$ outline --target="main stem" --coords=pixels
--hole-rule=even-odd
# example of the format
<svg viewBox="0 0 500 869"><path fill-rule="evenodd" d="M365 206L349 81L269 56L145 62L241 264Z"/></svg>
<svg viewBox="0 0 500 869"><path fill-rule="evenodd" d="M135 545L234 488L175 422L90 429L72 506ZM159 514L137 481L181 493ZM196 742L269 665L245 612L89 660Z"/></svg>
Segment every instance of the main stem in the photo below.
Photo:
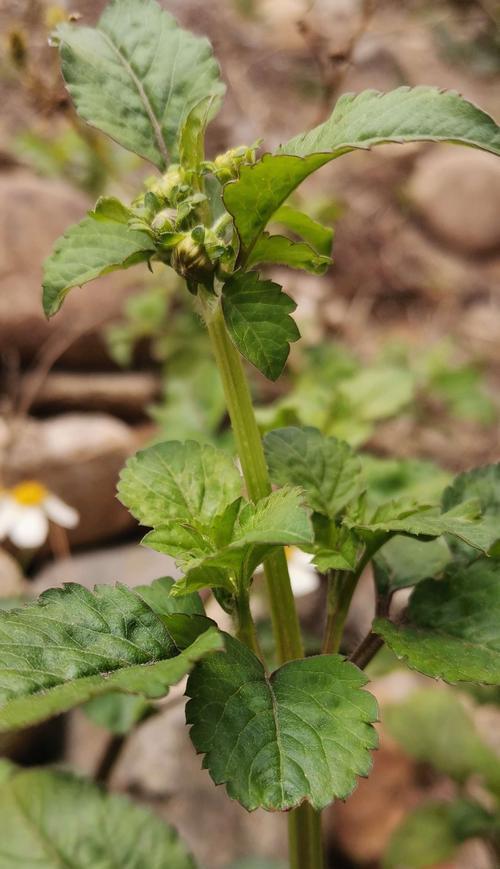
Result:
<svg viewBox="0 0 500 869"><path fill-rule="evenodd" d="M260 434L255 417L251 395L240 357L228 336L219 300L204 299L204 315L213 350L223 385L224 392L249 497L255 502L272 492ZM282 550L265 559L264 568L278 659L281 663L304 656L304 649L284 551ZM290 869L323 869L320 816L307 802L288 814L289 846Z"/></svg>

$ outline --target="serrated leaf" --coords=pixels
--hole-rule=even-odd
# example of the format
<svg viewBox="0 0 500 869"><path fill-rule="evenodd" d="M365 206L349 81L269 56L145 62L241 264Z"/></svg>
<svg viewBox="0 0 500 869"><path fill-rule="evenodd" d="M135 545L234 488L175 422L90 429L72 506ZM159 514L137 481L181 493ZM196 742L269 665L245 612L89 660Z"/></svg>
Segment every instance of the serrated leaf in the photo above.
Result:
<svg viewBox="0 0 500 869"><path fill-rule="evenodd" d="M225 186L224 196L226 207L233 216L241 244L239 259L240 264L245 263L249 253L274 213L306 177L330 161L355 149L367 149L386 142L441 141L463 144L500 154L500 129L491 117L453 92L444 92L434 88L421 86L414 88L402 87L385 94L372 90L365 91L357 95L347 94L339 99L330 118L324 123L307 133L297 136L281 148L281 153L265 156L255 164L242 166L238 180Z"/></svg>
<svg viewBox="0 0 500 869"><path fill-rule="evenodd" d="M224 87L219 78L219 68L207 39L198 37L179 28L174 19L153 0L114 0L106 8L95 29L72 24L61 25L56 32L59 40L63 75L78 112L86 121L109 135L123 146L149 160L162 170L178 155L178 132L190 111L206 97L223 95Z"/></svg>
<svg viewBox="0 0 500 869"><path fill-rule="evenodd" d="M18 610L0 613L0 732L36 723L110 691L142 694L151 697L165 696L169 687L185 675L197 659L221 646L221 640L211 622L203 617L180 614L159 617L140 596L124 586L98 586L91 592L76 584L66 584L63 589L52 589L42 594L38 601Z"/></svg>
<svg viewBox="0 0 500 869"><path fill-rule="evenodd" d="M471 716L457 694L445 690L423 689L414 692L401 702L384 706L384 726L395 740L399 742L406 752L419 761L430 764L439 771L463 784L472 776L480 775L491 790L500 794L500 758L480 736Z"/></svg>
<svg viewBox="0 0 500 869"><path fill-rule="evenodd" d="M495 557L500 556L500 547L495 546L500 539L500 463L474 469L458 475L444 493L442 501L444 509L448 510L472 498L478 499L480 505L485 536L484 544L487 551ZM451 544L456 555L465 560L472 560L477 554L467 546L455 541Z"/></svg>
<svg viewBox="0 0 500 869"><path fill-rule="evenodd" d="M186 709L187 722L192 725L191 738L197 750L205 755L204 762L216 784L226 784L228 794L248 809L287 810L307 800L317 809L323 808L336 797L344 798L354 789L357 775L367 775L371 764L369 750L377 745L376 735L371 725L377 716L376 702L369 693L361 690L367 680L361 672L338 655L318 656L286 663L268 678L261 663L250 650L233 638L226 636L226 652L198 666L189 679L186 693L191 697Z"/></svg>
<svg viewBox="0 0 500 869"><path fill-rule="evenodd" d="M472 500L462 503L442 514L436 508L403 501L386 503L378 508L370 519L359 518L348 516L344 518L345 524L369 541L381 541L395 534L403 534L413 537L434 538L445 534L455 537L482 552L486 554L489 547L489 532L487 527L482 524L480 513L480 506L478 500Z"/></svg>
<svg viewBox="0 0 500 869"><path fill-rule="evenodd" d="M289 345L300 337L298 328L290 315L296 308L295 302L283 292L281 287L273 281L260 279L256 272L234 274L223 286L222 305L225 320L230 336L241 354L269 379L275 380L280 376L289 354Z"/></svg>
<svg viewBox="0 0 500 869"><path fill-rule="evenodd" d="M272 481L279 485L289 484L303 488L308 505L315 511L332 519L345 508L347 504L359 495L365 487L362 472L361 462L348 444L333 437L325 437L316 429L309 427L288 427L269 432L264 439L264 448Z"/></svg>
<svg viewBox="0 0 500 869"><path fill-rule="evenodd" d="M44 263L43 284L43 305L46 316L51 317L59 310L67 294L73 287L80 286L102 275L148 260L155 252L153 241L146 233L129 229L118 213L112 219L106 206L101 206L101 210L91 213L79 223L72 226L56 241L53 251Z"/></svg>
<svg viewBox="0 0 500 869"><path fill-rule="evenodd" d="M140 595L156 614L161 615L169 615L177 613L183 613L189 615L205 615L203 603L199 595L195 593L191 594L173 596L172 591L176 585L176 581L169 577L163 577L153 581L150 585L140 585L135 587L135 592Z"/></svg>
<svg viewBox="0 0 500 869"><path fill-rule="evenodd" d="M195 527L210 525L215 516L241 495L242 482L233 460L228 455L212 446L189 440L184 442L169 441L155 445L139 452L129 460L121 474L118 489L118 498L142 524L156 527L170 520L183 521Z"/></svg>
<svg viewBox="0 0 500 869"><path fill-rule="evenodd" d="M74 869L95 869L115 866L130 869L166 869L195 869L195 863L174 830L152 813L131 803L123 797L107 794L90 782L64 772L52 772L45 770L24 770L16 773L0 786L0 811L2 819L2 841L0 849L0 869L11 869L16 866L26 869L60 869L64 866Z"/></svg>
<svg viewBox="0 0 500 869"><path fill-rule="evenodd" d="M460 799L449 803L433 801L423 804L412 811L396 829L392 836L382 863L383 869L430 869L434 866L440 865L452 857L458 847L469 838L473 838L489 833L494 827L494 818L479 803Z"/></svg>
<svg viewBox="0 0 500 869"><path fill-rule="evenodd" d="M375 582L380 593L386 594L402 588L413 586L425 579L438 577L453 558L445 540L441 537L425 542L414 538L397 535L388 541L375 556L373 562Z"/></svg>
<svg viewBox="0 0 500 869"><path fill-rule="evenodd" d="M333 229L322 224L303 212L289 205L283 205L272 215L271 222L279 224L283 226L302 239L315 249L318 253L330 258L334 234Z"/></svg>
<svg viewBox="0 0 500 869"><path fill-rule="evenodd" d="M448 574L440 581L426 580L417 585L410 599L405 621L398 626L386 619L375 619L374 631L381 636L391 649L412 668L432 677L442 678L450 682L468 681L494 685L500 684L500 589L498 565L495 561L483 558L463 567L451 567Z"/></svg>
<svg viewBox="0 0 500 869"><path fill-rule="evenodd" d="M310 245L304 242L295 242L284 236L278 235L270 235L264 231L255 245L247 261L249 268L262 264L271 264L282 265L320 275L324 274L332 261L330 257L318 254Z"/></svg>
<svg viewBox="0 0 500 869"><path fill-rule="evenodd" d="M234 593L236 587L234 582L248 583L259 564L279 546L288 545L310 545L313 540L312 528L307 511L302 506L302 496L300 490L280 489L255 504L247 503L231 522L230 534L222 545L217 546L216 540L205 537L203 543L198 543L198 552L193 556L193 549L187 555L181 554L182 565L186 570L186 577L176 583L174 594L183 594L208 586L222 587ZM175 529L171 527L167 530L160 527L146 536L144 543L154 549L169 554L179 554L173 551L172 542L175 537ZM203 544L206 551L198 555Z"/></svg>

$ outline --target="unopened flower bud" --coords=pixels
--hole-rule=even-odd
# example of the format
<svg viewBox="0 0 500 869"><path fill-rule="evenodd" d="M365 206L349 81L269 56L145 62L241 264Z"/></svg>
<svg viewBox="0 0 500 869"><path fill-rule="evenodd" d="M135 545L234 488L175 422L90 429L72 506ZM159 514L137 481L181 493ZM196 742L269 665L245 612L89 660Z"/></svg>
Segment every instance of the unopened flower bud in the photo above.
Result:
<svg viewBox="0 0 500 869"><path fill-rule="evenodd" d="M184 278L202 283L212 276L214 269L214 265L210 260L203 245L196 242L191 235L186 235L176 246L173 250L170 262L171 266Z"/></svg>

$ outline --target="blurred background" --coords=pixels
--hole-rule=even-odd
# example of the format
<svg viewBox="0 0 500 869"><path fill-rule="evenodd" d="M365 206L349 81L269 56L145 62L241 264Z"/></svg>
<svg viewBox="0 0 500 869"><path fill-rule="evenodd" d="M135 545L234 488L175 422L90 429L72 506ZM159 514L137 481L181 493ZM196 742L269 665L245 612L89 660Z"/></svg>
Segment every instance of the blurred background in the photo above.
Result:
<svg viewBox="0 0 500 869"><path fill-rule="evenodd" d="M33 516L0 547L0 606L5 607L63 581L143 583L174 571L168 558L140 547L137 525L115 498L116 478L128 455L152 440L192 437L232 448L223 398L204 333L176 276L133 268L73 291L61 313L49 324L41 313L41 265L56 238L104 193L131 200L147 173L140 161L79 121L68 101L59 72L57 52L47 44L51 29L70 12L93 24L104 4L101 0L79 0L59 6L40 0L1 0L0 5L0 481ZM301 188L297 201L308 212L335 228L333 267L324 278L271 270L295 300L302 341L293 347L285 376L275 385L250 372L262 430L285 424L312 424L361 448L371 485L384 496L409 492L436 498L455 472L499 459L500 379L500 160L462 147L418 145L383 147L334 162ZM263 0L161 0L183 25L211 39L229 89L223 110L209 130L208 156L262 137L268 150L327 117L339 93L423 84L455 89L500 119L500 6L496 0ZM495 869L500 863L490 840L474 838L474 819L455 808L470 796L491 809L500 791L499 693L445 687L405 669L383 652L370 664L371 687L382 705L384 722L373 774L346 804L338 803L324 813L331 867ZM279 867L285 853L286 819L259 811L249 816L202 772L183 726L182 690L173 691L159 715L131 708L113 728L100 708L78 710L53 723L0 742L1 752L27 765L54 761L98 777L150 806L179 828L204 867ZM304 585L299 605L311 652L318 648L324 610L324 589ZM369 576L357 594L346 638L346 652L366 633L374 609Z"/></svg>

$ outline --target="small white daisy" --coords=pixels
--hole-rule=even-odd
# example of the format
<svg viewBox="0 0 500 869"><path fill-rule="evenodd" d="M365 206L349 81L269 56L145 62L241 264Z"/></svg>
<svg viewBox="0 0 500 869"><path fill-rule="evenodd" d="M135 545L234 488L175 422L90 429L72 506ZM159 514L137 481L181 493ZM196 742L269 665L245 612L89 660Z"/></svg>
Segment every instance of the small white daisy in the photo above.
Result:
<svg viewBox="0 0 500 869"><path fill-rule="evenodd" d="M285 551L287 559L292 589L294 596L299 597L304 596L313 592L319 587L320 583L319 577L312 562L314 556L294 547L286 546Z"/></svg>
<svg viewBox="0 0 500 869"><path fill-rule="evenodd" d="M49 529L49 521L65 528L73 528L78 524L79 518L78 512L48 490L44 485L34 480L28 480L20 483L9 489L0 490L0 540L8 538L18 547L22 549L35 549L42 545L47 538Z"/></svg>

